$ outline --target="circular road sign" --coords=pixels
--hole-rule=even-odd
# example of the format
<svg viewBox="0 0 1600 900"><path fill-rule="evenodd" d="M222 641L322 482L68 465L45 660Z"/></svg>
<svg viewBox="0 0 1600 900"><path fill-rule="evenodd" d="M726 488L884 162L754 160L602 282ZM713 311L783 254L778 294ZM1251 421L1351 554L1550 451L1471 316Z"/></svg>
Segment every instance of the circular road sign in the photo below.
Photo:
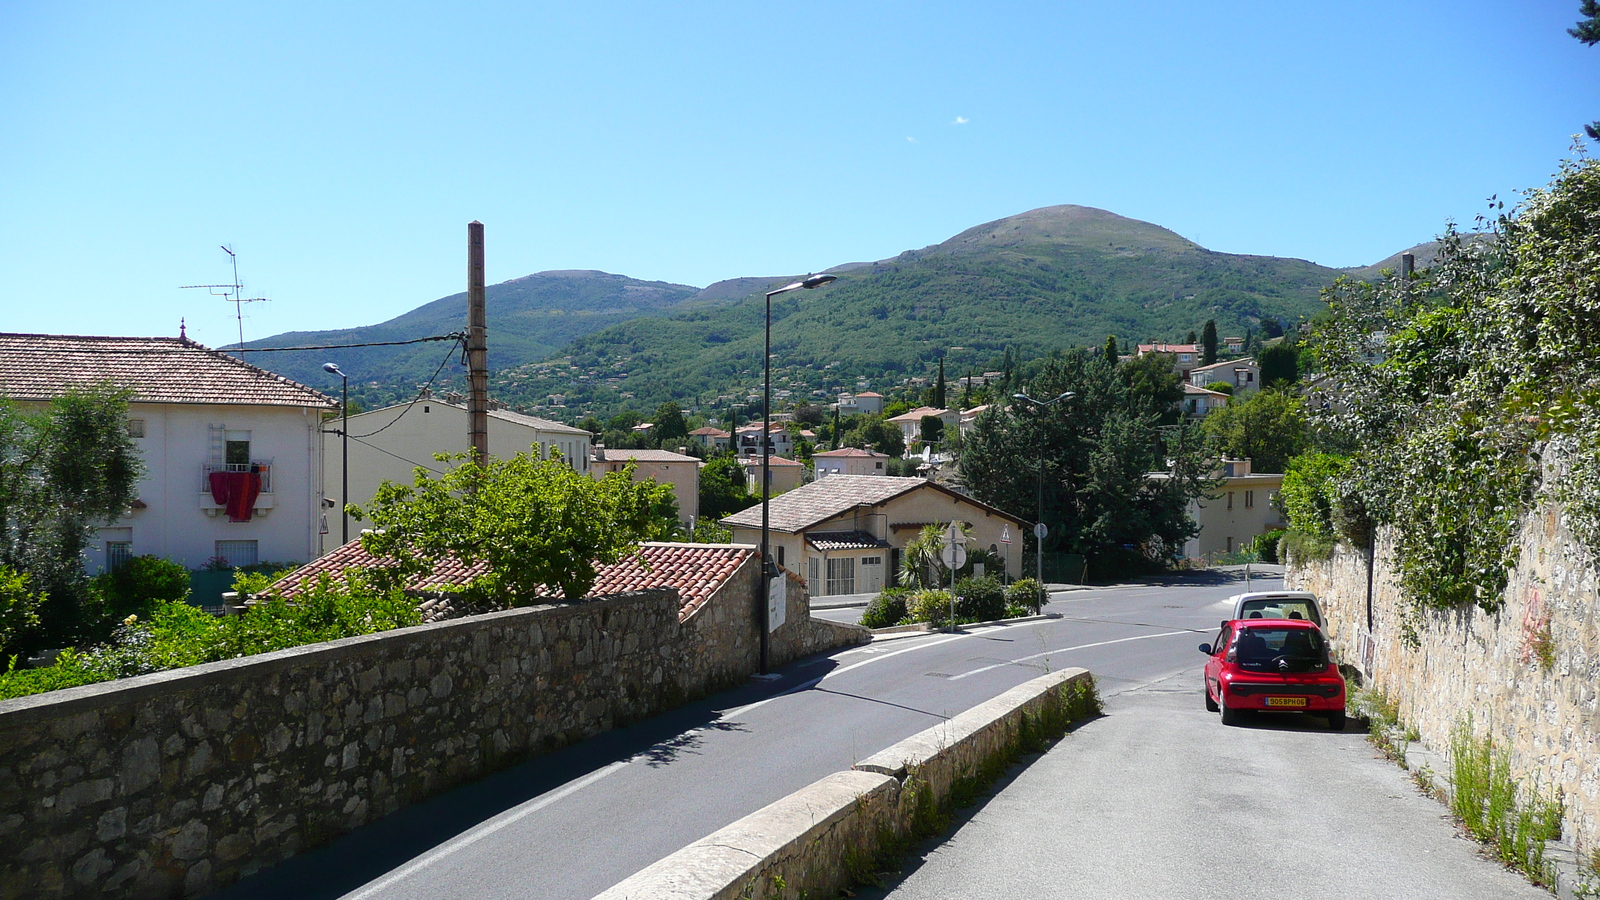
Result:
<svg viewBox="0 0 1600 900"><path fill-rule="evenodd" d="M960 569L966 564L968 557L966 547L961 544L947 544L940 550L940 558L946 567L953 570Z"/></svg>
<svg viewBox="0 0 1600 900"><path fill-rule="evenodd" d="M1041 540L1048 536L1048 528L1046 524L1041 521L1034 526L1033 532L1036 538Z"/></svg>

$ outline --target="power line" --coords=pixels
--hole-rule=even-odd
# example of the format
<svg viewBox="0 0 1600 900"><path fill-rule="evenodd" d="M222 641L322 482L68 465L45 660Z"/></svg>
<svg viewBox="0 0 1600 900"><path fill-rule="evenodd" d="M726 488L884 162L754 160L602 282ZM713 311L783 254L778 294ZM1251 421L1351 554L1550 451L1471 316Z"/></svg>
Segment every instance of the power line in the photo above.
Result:
<svg viewBox="0 0 1600 900"><path fill-rule="evenodd" d="M449 334L402 341L372 342L345 344L290 347L269 347L245 348L241 346L227 349L252 352L277 352L356 348L386 346L395 346L445 340L460 341L465 338L465 332L454 332Z"/></svg>
<svg viewBox="0 0 1600 900"><path fill-rule="evenodd" d="M374 431L363 435L348 435L351 439L355 440L376 435L397 423L420 401L428 394L442 370L450 361L456 347L452 346L441 361L433 374L403 411L392 420ZM457 333L452 336L464 351L466 337L464 333ZM340 434L339 430L335 429L332 434ZM437 340L440 338L431 338L428 340Z"/></svg>

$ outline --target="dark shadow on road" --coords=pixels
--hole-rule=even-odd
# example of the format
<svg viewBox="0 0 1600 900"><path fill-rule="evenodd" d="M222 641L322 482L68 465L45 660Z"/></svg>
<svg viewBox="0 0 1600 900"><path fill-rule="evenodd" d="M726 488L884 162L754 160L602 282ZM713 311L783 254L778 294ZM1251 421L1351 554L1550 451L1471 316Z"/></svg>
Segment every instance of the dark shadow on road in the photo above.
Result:
<svg viewBox="0 0 1600 900"><path fill-rule="evenodd" d="M1330 729L1326 723L1326 719L1313 713L1295 712L1273 712L1241 711L1241 716L1238 723L1235 727L1256 730L1265 730L1289 732L1310 732L1331 735L1365 731L1352 719L1347 719L1345 727L1337 731Z"/></svg>
<svg viewBox="0 0 1600 900"><path fill-rule="evenodd" d="M819 693L824 693L900 709L932 717L942 721L950 718L948 715L894 703L875 698L867 697L851 693L819 688L813 688Z"/></svg>
<svg viewBox="0 0 1600 900"><path fill-rule="evenodd" d="M792 663L777 672L777 680L753 680L671 711L605 733L528 761L413 805L212 894L213 900L263 900L293 897L302 900L330 900L356 890L488 820L618 762L637 759L653 767L665 766L700 746L699 733L708 730L744 730L740 724L721 720L719 710L740 707L786 693L824 675L838 664L831 653Z"/></svg>

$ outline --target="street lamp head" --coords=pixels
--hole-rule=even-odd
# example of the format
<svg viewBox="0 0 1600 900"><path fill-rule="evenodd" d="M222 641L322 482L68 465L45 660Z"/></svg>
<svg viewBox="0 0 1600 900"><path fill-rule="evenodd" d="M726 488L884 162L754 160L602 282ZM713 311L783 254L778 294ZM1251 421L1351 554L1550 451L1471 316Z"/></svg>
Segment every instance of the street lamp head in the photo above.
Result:
<svg viewBox="0 0 1600 900"><path fill-rule="evenodd" d="M1013 393L1013 399L1026 402L1036 402L1025 394L1021 393Z"/></svg>
<svg viewBox="0 0 1600 900"><path fill-rule="evenodd" d="M799 284L806 289L812 289L836 281L838 276L830 274L816 274L810 275Z"/></svg>
<svg viewBox="0 0 1600 900"><path fill-rule="evenodd" d="M1066 391L1059 395L1053 402L1060 402L1075 397L1076 395L1074 391Z"/></svg>
<svg viewBox="0 0 1600 900"><path fill-rule="evenodd" d="M322 368L326 372L340 376L342 378L347 376L340 369L337 364L330 362L324 364Z"/></svg>

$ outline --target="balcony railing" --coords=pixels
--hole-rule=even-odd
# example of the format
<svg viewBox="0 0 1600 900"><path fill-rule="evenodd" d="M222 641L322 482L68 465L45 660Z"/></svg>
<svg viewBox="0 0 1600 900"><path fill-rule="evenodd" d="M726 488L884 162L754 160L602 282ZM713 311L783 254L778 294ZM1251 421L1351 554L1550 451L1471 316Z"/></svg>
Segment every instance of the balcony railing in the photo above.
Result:
<svg viewBox="0 0 1600 900"><path fill-rule="evenodd" d="M271 479L272 460L266 460L247 463L228 463L220 464L210 463L202 465L202 474L200 488L201 492L209 494L211 491L210 474L224 472L257 472L261 478L261 493L271 493L273 489Z"/></svg>

